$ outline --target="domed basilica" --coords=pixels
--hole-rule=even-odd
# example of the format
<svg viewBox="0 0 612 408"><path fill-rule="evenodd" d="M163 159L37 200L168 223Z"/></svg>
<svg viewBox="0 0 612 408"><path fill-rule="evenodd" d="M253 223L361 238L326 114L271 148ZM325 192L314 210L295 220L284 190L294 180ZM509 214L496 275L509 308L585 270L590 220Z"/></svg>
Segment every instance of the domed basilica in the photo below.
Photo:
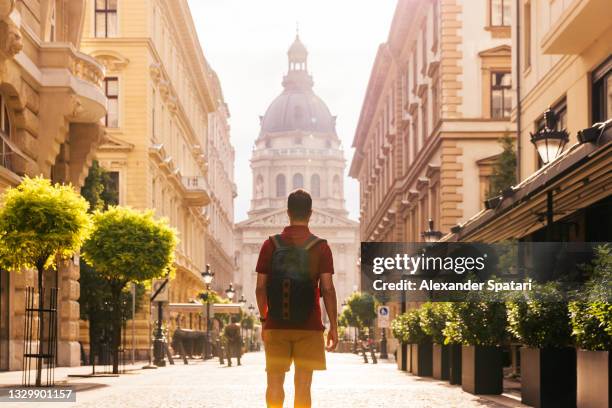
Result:
<svg viewBox="0 0 612 408"><path fill-rule="evenodd" d="M339 303L359 287L360 278L357 263L360 243L358 223L348 218L345 206L343 182L346 163L336 129L336 120L323 100L314 93L312 76L308 73L308 51L297 35L288 52L288 71L282 80L283 91L272 102L260 120L260 131L254 145L251 163L253 182L253 192L248 219L236 225L237 271L236 282L249 302L255 304L256 263L261 245L267 237L281 232L288 223L286 212L287 195L294 189L303 188L311 193L313 200L313 213L310 224L311 232L327 240L331 247L334 259L335 282Z"/></svg>

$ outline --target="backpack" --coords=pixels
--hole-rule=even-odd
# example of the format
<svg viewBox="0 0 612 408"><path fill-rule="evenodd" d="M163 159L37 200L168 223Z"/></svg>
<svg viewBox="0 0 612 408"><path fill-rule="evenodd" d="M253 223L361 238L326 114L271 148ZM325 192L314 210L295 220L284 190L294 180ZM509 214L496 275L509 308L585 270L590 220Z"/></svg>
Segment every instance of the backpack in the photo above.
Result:
<svg viewBox="0 0 612 408"><path fill-rule="evenodd" d="M279 234L270 238L275 247L272 257L271 273L268 278L267 289L268 317L274 320L292 323L301 323L307 320L315 306L316 286L310 274L310 249L324 240L312 235L301 245L286 245Z"/></svg>

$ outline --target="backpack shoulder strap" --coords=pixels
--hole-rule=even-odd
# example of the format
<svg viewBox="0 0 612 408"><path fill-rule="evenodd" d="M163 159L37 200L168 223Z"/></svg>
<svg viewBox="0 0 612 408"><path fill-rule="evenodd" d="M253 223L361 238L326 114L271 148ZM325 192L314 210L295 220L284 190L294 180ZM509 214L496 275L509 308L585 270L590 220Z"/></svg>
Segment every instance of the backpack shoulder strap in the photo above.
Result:
<svg viewBox="0 0 612 408"><path fill-rule="evenodd" d="M326 240L320 238L314 235L311 235L306 241L303 246L304 249L308 251L318 244L322 242L326 242Z"/></svg>
<svg viewBox="0 0 612 408"><path fill-rule="evenodd" d="M276 250L285 246L280 234L275 234L277 235L270 236L269 239L271 240L275 247Z"/></svg>

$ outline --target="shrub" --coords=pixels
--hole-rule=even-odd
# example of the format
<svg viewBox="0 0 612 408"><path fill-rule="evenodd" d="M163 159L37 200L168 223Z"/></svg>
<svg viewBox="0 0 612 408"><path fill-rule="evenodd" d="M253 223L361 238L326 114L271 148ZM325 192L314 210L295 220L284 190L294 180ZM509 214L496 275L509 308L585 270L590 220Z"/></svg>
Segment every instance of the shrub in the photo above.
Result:
<svg viewBox="0 0 612 408"><path fill-rule="evenodd" d="M534 286L533 290L522 292L507 303L508 323L509 332L525 345L538 348L555 347L565 347L571 344L571 331L567 301L565 301L557 283L549 283L541 285Z"/></svg>
<svg viewBox="0 0 612 408"><path fill-rule="evenodd" d="M429 302L422 305L420 309L420 321L421 327L424 333L432 338L432 341L437 344L443 344L445 338L443 331L446 326L449 315L449 310L450 304L443 302Z"/></svg>
<svg viewBox="0 0 612 408"><path fill-rule="evenodd" d="M506 308L504 302L494 301L472 301L468 302L455 302L450 305L449 320L443 331L445 338L444 344L457 344L483 346L490 346L499 345L503 340L505 336L506 318Z"/></svg>
<svg viewBox="0 0 612 408"><path fill-rule="evenodd" d="M420 312L418 309L413 309L395 318L392 323L392 332L394 336L403 343L421 343L429 340L429 336L421 329Z"/></svg>
<svg viewBox="0 0 612 408"><path fill-rule="evenodd" d="M584 271L588 274L590 279L585 286L585 291L577 296L578 300L569 303L569 309L573 335L578 346L583 349L596 351L600 350L605 351L612 349L612 286L609 282L612 278L612 249L606 244L596 248L594 258L590 264L583 266Z"/></svg>

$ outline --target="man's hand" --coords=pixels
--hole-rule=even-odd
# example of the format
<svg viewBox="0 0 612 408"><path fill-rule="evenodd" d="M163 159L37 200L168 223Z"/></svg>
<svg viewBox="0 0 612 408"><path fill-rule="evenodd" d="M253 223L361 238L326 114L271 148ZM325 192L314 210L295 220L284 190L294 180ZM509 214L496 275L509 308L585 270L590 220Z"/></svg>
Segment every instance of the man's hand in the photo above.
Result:
<svg viewBox="0 0 612 408"><path fill-rule="evenodd" d="M335 350L338 344L338 335L337 328L334 327L329 329L327 336L326 351L330 352Z"/></svg>

